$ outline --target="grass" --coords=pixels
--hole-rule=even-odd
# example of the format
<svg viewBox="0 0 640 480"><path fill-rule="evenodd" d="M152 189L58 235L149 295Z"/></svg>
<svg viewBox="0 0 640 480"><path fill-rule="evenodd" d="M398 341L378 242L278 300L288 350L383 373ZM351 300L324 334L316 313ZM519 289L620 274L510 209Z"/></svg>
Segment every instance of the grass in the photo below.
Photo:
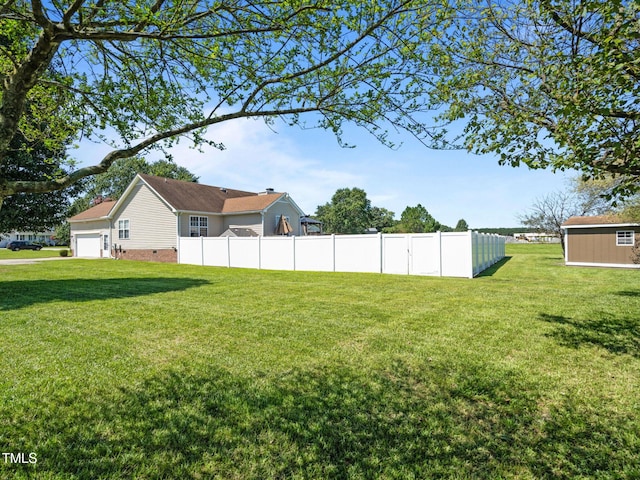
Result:
<svg viewBox="0 0 640 480"><path fill-rule="evenodd" d="M74 260L27 265L0 266L0 447L3 452L36 453L37 464L0 463L0 478L76 479L119 478L261 478L636 478L640 477L640 292L638 271L564 267L558 246L510 245L507 258L475 280L359 274L256 271L131 262Z"/></svg>
<svg viewBox="0 0 640 480"><path fill-rule="evenodd" d="M0 248L0 260L13 259L33 259L55 257L60 257L59 251L69 249L65 247L45 247L38 251L30 250L25 250L13 251L6 248Z"/></svg>

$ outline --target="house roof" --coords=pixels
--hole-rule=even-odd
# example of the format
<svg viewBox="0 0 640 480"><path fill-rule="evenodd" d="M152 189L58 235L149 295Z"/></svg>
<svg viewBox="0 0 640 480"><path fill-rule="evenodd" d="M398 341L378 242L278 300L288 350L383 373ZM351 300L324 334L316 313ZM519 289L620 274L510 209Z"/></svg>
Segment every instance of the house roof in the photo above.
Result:
<svg viewBox="0 0 640 480"><path fill-rule="evenodd" d="M77 221L86 221L99 219L106 218L117 202L111 200L107 200L92 207L68 219L70 222Z"/></svg>
<svg viewBox="0 0 640 480"><path fill-rule="evenodd" d="M143 174L138 174L137 178L143 181L165 202L175 211L230 214L235 213L261 212L283 197L284 193L273 193L263 194L200 184ZM107 217L122 200L118 202L112 201L106 201L91 208L69 219L70 222L95 220ZM128 195L138 180L134 180L122 197Z"/></svg>
<svg viewBox="0 0 640 480"><path fill-rule="evenodd" d="M614 215L602 215L600 216L577 216L571 217L562 224L563 228L594 227L602 227L623 226L640 225L638 223L629 221L626 218Z"/></svg>
<svg viewBox="0 0 640 480"><path fill-rule="evenodd" d="M201 212L222 213L226 200L242 197L258 197L256 193L205 185L196 183L170 179L143 174L139 174L139 177L146 183L171 206L178 211L192 211Z"/></svg>
<svg viewBox="0 0 640 480"><path fill-rule="evenodd" d="M226 199L221 213L235 213L253 211L261 211L268 207L283 196L282 192L281 193L267 194L257 195Z"/></svg>

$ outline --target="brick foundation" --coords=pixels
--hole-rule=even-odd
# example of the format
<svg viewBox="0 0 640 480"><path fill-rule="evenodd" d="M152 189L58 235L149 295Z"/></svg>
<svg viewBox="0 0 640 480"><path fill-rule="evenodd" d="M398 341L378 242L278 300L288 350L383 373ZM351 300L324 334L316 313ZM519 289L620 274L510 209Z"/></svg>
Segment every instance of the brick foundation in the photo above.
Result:
<svg viewBox="0 0 640 480"><path fill-rule="evenodd" d="M123 250L111 254L116 258L120 259L157 262L173 263L177 263L177 251L173 249L134 249L130 250Z"/></svg>

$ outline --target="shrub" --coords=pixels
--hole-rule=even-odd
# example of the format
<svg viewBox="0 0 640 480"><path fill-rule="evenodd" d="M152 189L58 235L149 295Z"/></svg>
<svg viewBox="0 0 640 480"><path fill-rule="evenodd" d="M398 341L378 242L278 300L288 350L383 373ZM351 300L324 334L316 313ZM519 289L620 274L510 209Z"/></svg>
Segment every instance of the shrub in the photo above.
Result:
<svg viewBox="0 0 640 480"><path fill-rule="evenodd" d="M69 251L66 249L64 249L59 251L59 255L62 257L67 257L69 255Z"/></svg>
<svg viewBox="0 0 640 480"><path fill-rule="evenodd" d="M632 254L632 260L634 264L640 264L640 237L635 243L631 250Z"/></svg>

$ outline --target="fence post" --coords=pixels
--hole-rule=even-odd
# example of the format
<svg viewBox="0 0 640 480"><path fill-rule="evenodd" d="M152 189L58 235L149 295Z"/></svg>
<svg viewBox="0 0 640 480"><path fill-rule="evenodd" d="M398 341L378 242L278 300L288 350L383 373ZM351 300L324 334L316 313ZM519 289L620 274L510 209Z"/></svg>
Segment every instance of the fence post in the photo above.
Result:
<svg viewBox="0 0 640 480"><path fill-rule="evenodd" d="M438 266L438 276L441 277L443 276L443 243L442 232L437 230L436 234L437 244Z"/></svg>
<svg viewBox="0 0 640 480"><path fill-rule="evenodd" d="M258 268L259 270L263 267L261 265L262 255L262 236L258 236Z"/></svg>
<svg viewBox="0 0 640 480"><path fill-rule="evenodd" d="M226 238L227 252L227 267L230 268L231 268L231 264L230 245L230 236L227 236Z"/></svg>
<svg viewBox="0 0 640 480"><path fill-rule="evenodd" d="M200 252L201 266L204 266L204 237L202 236L200 236Z"/></svg>
<svg viewBox="0 0 640 480"><path fill-rule="evenodd" d="M378 233L379 247L379 273L383 273L384 257L383 246L382 233L380 232Z"/></svg>
<svg viewBox="0 0 640 480"><path fill-rule="evenodd" d="M296 271L296 236L293 236L292 239L292 247L293 265L293 271Z"/></svg>
<svg viewBox="0 0 640 480"><path fill-rule="evenodd" d="M405 238L406 251L407 255L407 275L411 275L413 272L413 257L412 259L413 251L413 244L411 240L411 238L409 234L405 234L404 238Z"/></svg>
<svg viewBox="0 0 640 480"><path fill-rule="evenodd" d="M469 239L470 243L471 251L471 270L469 278L473 278L475 276L476 264L478 257L478 251L477 234L471 230L468 230Z"/></svg>
<svg viewBox="0 0 640 480"><path fill-rule="evenodd" d="M332 242L332 271L335 272L336 270L336 249L335 234L331 234Z"/></svg>
<svg viewBox="0 0 640 480"><path fill-rule="evenodd" d="M499 255L498 248L499 244L498 243L499 237L498 239L497 233L493 240L494 242L494 257L493 264L497 263Z"/></svg>

